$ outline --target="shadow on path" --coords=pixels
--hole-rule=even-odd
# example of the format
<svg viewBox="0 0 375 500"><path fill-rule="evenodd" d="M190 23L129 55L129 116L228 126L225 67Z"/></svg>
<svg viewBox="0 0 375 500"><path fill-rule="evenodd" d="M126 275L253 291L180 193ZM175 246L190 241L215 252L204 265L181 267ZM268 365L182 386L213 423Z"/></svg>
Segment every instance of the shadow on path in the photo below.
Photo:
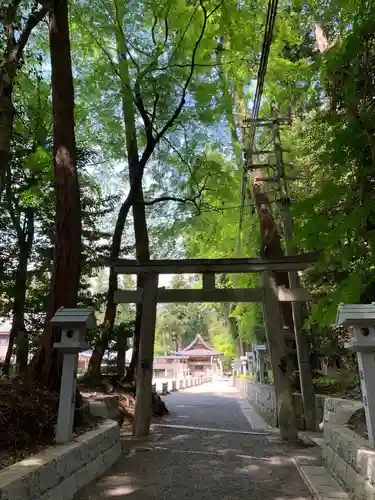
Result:
<svg viewBox="0 0 375 500"><path fill-rule="evenodd" d="M136 500L204 499L237 500L306 500L311 498L306 487L290 457L290 447L283 447L263 433L253 433L237 402L239 396L223 382L218 388L214 383L199 390L173 394L165 398L171 413L169 417L157 422L149 439L140 441L132 440L129 454L123 456L115 466L100 480L75 496L75 500L123 499Z"/></svg>

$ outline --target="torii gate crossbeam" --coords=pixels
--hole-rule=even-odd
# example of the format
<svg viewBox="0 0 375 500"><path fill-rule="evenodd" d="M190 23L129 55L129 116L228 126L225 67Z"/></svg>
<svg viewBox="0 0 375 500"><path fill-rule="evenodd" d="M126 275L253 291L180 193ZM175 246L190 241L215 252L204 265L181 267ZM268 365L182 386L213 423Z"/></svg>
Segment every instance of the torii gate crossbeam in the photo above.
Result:
<svg viewBox="0 0 375 500"><path fill-rule="evenodd" d="M157 304L169 302L263 302L264 316L268 344L271 355L277 394L280 432L284 439L293 438L295 433L293 404L285 383L285 346L280 309L280 301L311 301L311 294L304 288L293 289L276 286L273 271L289 271L304 270L320 258L320 252L292 256L288 256L275 260L249 259L208 259L152 260L142 263L132 260L121 259L109 260L99 263L113 268L116 274L141 274L145 276L144 288L135 290L118 290L115 294L115 303L142 303L142 312L137 379L136 404L134 424L134 434L139 437L148 435L151 420L152 372ZM252 289L218 289L215 285L215 274L255 273L261 273L261 287ZM203 289L181 290L158 288L158 274L186 274L203 274Z"/></svg>

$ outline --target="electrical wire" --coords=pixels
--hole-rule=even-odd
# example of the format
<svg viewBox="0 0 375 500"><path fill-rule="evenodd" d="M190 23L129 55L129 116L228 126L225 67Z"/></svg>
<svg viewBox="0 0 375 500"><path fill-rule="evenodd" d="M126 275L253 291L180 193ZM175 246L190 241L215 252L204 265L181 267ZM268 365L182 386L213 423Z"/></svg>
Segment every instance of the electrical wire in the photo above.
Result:
<svg viewBox="0 0 375 500"><path fill-rule="evenodd" d="M269 0L267 10L264 35L263 39L261 55L257 77L257 82L252 111L249 134L249 145L248 150L252 152L254 144L256 129L256 122L258 119L261 101L263 92L265 77L267 69L270 48L272 41L274 28L277 12L278 0ZM247 179L247 170L244 165L242 177L240 215L239 225L237 239L237 257L240 252L241 244L241 235L243 223L246 193ZM245 156L245 161L247 160Z"/></svg>

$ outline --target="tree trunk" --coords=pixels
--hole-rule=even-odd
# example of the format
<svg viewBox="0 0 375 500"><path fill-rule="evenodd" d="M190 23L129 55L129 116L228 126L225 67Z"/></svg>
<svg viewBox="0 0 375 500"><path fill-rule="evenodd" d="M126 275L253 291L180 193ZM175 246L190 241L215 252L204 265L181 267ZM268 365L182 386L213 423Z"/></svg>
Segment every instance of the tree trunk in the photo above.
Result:
<svg viewBox="0 0 375 500"><path fill-rule="evenodd" d="M144 262L150 259L149 240L146 217L142 188L141 188L138 195L137 202L133 207L134 230L136 247L136 258L138 262ZM132 365L132 370L127 373L127 381L131 382L135 380L135 371L137 370L138 362L141 324L143 308L143 304L136 304L136 318L133 342ZM137 288L144 288L147 276L143 275L139 275L137 278ZM131 181L133 181L138 165L129 165L129 172ZM131 374L133 378L131 379Z"/></svg>
<svg viewBox="0 0 375 500"><path fill-rule="evenodd" d="M13 126L14 110L12 99L13 88L16 71L16 63L5 63L0 72L0 198L4 190L6 173L8 168L10 152L10 145Z"/></svg>
<svg viewBox="0 0 375 500"><path fill-rule="evenodd" d="M93 351L89 364L87 375L89 378L96 379L100 378L101 374L100 368L103 356L108 344L112 337L114 324L116 315L117 306L114 301L114 294L117 288L117 277L112 267L110 271L105 315L101 330L100 337ZM121 244L122 236L128 214L138 195L136 187L141 187L142 177L138 169L137 174L134 179L134 183L120 209L112 241L110 259L115 259L119 257L121 249ZM140 324L140 316L139 309L137 309L135 332L139 332L138 324ZM133 351L134 358L134 351L139 341L136 337L137 333L135 333ZM138 279L137 286L141 286L141 283Z"/></svg>
<svg viewBox="0 0 375 500"><path fill-rule="evenodd" d="M21 373L26 370L28 361L28 340L26 332L24 319L27 279L27 268L34 237L34 210L31 208L26 209L25 213L26 223L26 233L21 226L20 221L12 207L12 201L11 178L7 184L7 193L9 209L18 240L19 254L18 262L13 293L13 299L12 324L7 352L4 363L3 372L9 376L11 359L15 341L17 349L16 368L17 373Z"/></svg>
<svg viewBox="0 0 375 500"><path fill-rule="evenodd" d="M252 193L254 200L255 208L258 215L260 227L261 243L260 255L265 259L278 259L284 256L279 229L274 217L264 181L257 180L265 176L262 169L252 169L250 174L252 187ZM288 301L280 304L284 324L293 331L294 325L291 305ZM243 94L237 91L235 99L238 117L237 122L242 123L246 116L246 108ZM277 286L289 287L289 278L287 272L274 272ZM249 145L246 139L247 130L241 124L243 143L247 158L251 159L252 153L249 149Z"/></svg>
<svg viewBox="0 0 375 500"><path fill-rule="evenodd" d="M50 45L52 77L53 135L54 139L53 150L53 159L55 182L56 210L56 223L54 257L50 295L45 328L42 336L39 350L34 367L34 375L37 381L45 384L54 389L58 388L60 372L60 357L57 351L53 349L53 343L60 339L60 329L51 328L48 323L51 318L59 307L76 307L79 285L81 258L81 210L79 185L76 164L76 148L74 128L74 94L70 50L68 15L68 0L54 0L50 14L49 21Z"/></svg>
<svg viewBox="0 0 375 500"><path fill-rule="evenodd" d="M125 135L129 174L131 188L127 198L120 209L112 242L110 258L115 259L120 256L122 235L130 208L137 202L133 207L134 228L139 227L135 232L136 248L142 248L139 253L136 249L137 259L149 255L148 246L148 238L143 199L142 182L144 165L140 164L139 158L134 109L133 95L126 52L126 48L123 30L124 6L116 0L114 2L116 14L117 27L116 32L116 44L121 85L122 107L125 129ZM117 306L114 302L114 293L117 288L117 278L111 268L110 273L105 316L99 341L96 345L90 360L87 375L91 378L100 378L100 367L104 353L112 336L116 314ZM133 379L137 362L140 321L143 306L137 304L132 360L126 378L129 382ZM137 286L142 286L142 278L138 276Z"/></svg>
<svg viewBox="0 0 375 500"><path fill-rule="evenodd" d="M126 371L125 382L128 383L134 383L139 356L140 331L141 325L141 318L142 308L136 307L136 315L134 328L133 343L132 357L129 366ZM143 278L137 277L137 288L143 287L144 283L143 282Z"/></svg>
<svg viewBox="0 0 375 500"><path fill-rule="evenodd" d="M16 359L17 373L22 373L26 370L28 362L28 338L25 326L25 307L27 280L27 269L31 250L34 238L34 209L28 208L25 215L27 220L27 233L26 237L20 246L20 254L15 286L13 316L12 330L14 329L17 334L16 338L17 350Z"/></svg>
<svg viewBox="0 0 375 500"><path fill-rule="evenodd" d="M89 364L87 372L87 376L95 381L101 378L101 364L104 354L112 335L116 314L116 305L114 301L114 293L117 288L117 277L113 269L110 268L105 316L101 328L100 337L94 348ZM131 201L128 196L120 209L116 223L115 230L112 239L110 259L117 259L120 255L122 236L127 216L131 207Z"/></svg>
<svg viewBox="0 0 375 500"><path fill-rule="evenodd" d="M13 354L14 345L15 337L15 331L12 327L11 329L6 354L2 370L3 374L8 376L10 372L11 359Z"/></svg>
<svg viewBox="0 0 375 500"><path fill-rule="evenodd" d="M129 177L131 186L137 185L137 178L142 171L143 167L140 163L137 138L134 108L134 98L132 89L129 69L124 31L123 30L124 6L118 0L114 0L116 12L117 24L121 29L116 30L116 45L119 61L122 95L123 118L124 118ZM141 182L137 189L133 211L134 230L136 249L136 257L138 262L143 262L150 259L149 242L142 185L142 176ZM136 318L133 345L133 349L131 369L127 375L127 380L132 381L129 376L134 375L138 363L138 359L142 310L142 304L136 304ZM145 276L137 276L137 287L142 288L145 283Z"/></svg>
<svg viewBox="0 0 375 500"><path fill-rule="evenodd" d="M291 302L294 328L294 332L297 354L300 383L303 406L303 415L304 425L307 430L316 431L316 419L315 398L310 357L307 336L307 332L303 330L303 325L305 318L305 308L302 303ZM280 211L283 229L285 246L285 253L289 256L298 254L293 241L293 221L290 211L288 194L286 189L281 188L279 192L281 206ZM276 121L273 125L272 132L275 150L277 171L281 181L284 174L284 163L281 145L279 125ZM300 288L300 279L297 271L291 271L288 274L290 288ZM273 109L275 118L277 118L276 109Z"/></svg>
<svg viewBox="0 0 375 500"><path fill-rule="evenodd" d="M259 219L261 238L261 256L265 259L269 260L278 259L284 256L279 229L273 215L270 202L263 182L256 180L265 176L261 169L254 169L251 174L251 178L254 200ZM292 309L290 302L282 302L280 305L284 324L292 331L294 327ZM289 287L289 278L287 272L275 272L274 274L277 286Z"/></svg>
<svg viewBox="0 0 375 500"><path fill-rule="evenodd" d="M16 276L14 294L13 317L11 330L16 341L16 369L17 373L21 373L26 369L28 360L28 340L25 327L24 315L25 309L26 282L29 251L26 245L21 245L19 259Z"/></svg>

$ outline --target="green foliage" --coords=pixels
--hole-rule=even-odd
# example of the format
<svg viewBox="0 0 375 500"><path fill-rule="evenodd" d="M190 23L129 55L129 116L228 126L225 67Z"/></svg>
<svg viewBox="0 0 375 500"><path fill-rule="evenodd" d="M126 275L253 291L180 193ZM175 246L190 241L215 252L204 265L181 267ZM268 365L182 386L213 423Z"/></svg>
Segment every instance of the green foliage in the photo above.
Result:
<svg viewBox="0 0 375 500"><path fill-rule="evenodd" d="M260 231L250 192L246 194L242 232L242 246L238 249L243 159L243 117L250 115L267 5L263 0L187 2L183 0L145 0L139 1L96 0L74 2L70 7L71 48L74 71L76 129L83 216L83 274L79 304L91 304L102 316L106 287L94 288L89 280L99 273L94 264L99 257L107 257L119 203L126 194L129 180L124 168L128 153L124 120L133 110L136 142L141 155L146 152L151 130L154 137L163 130L148 161L143 186L152 257L257 257L260 252ZM287 172L301 177L289 186L295 229L295 241L300 251L324 250L322 259L300 277L316 297L309 312L310 344L313 351L325 357L332 346L340 353L342 348L333 337L331 328L339 302L370 302L375 300L375 213L374 209L375 153L374 97L375 93L375 4L369 0L296 0L280 3L270 56L261 113L268 114L271 100L276 100L283 115L291 113L294 123L282 131L285 161L294 165ZM12 294L19 255L20 240L14 220L24 229L27 214L34 213L35 231L27 278L26 321L38 333L44 319L51 267L54 227L51 94L46 31L42 24L34 33L13 92L15 115L9 177L11 188L0 204L0 295L2 316L11 315ZM156 354L176 349L174 337L186 345L199 333L225 354L226 363L236 355L236 341L257 342L255 328L262 324L262 304L178 305L160 306L155 347ZM257 275L217 276L217 287L258 287ZM124 230L122 255L132 256L135 248L130 220ZM278 194L272 186L267 190L276 222L280 225ZM18 29L23 26L33 4L24 1L17 12ZM133 305L119 309L118 323L134 321ZM172 287L199 286L197 279L175 279ZM257 136L257 147L267 147L265 130ZM132 289L134 282L127 282L122 286ZM169 123L181 105L177 119ZM323 41L324 51L317 50ZM100 275L103 284L108 276Z"/></svg>
<svg viewBox="0 0 375 500"><path fill-rule="evenodd" d="M20 251L23 241L27 236L27 220L31 212L34 223L34 232L27 270L25 309L25 321L27 329L31 334L32 349L37 343L39 334L44 326L53 256L55 202L51 156L51 142L50 87L38 72L33 72L27 65L19 76L19 84L15 93L17 108L12 146L12 156L8 176L9 187L0 202L0 238L5 248L1 253L0 282L1 310L0 317L12 317L12 312L15 280ZM102 229L105 218L113 211L117 197L103 195L101 187L96 180L88 171L87 165L97 159L98 155L82 143L77 150L77 158L81 188L82 220L82 240L83 271L79 297L79 305L92 306L99 311L107 297L101 292L97 293L90 288L86 280L94 273L94 266L97 259L108 255L110 234Z"/></svg>
<svg viewBox="0 0 375 500"><path fill-rule="evenodd" d="M304 179L294 191L298 202L293 206L297 225L297 242L303 250L324 249L324 257L305 277L306 282L320 298L315 304L309 322L327 326L334 320L338 303L343 302L347 303L370 302L374 296L374 222L373 195L374 147L371 103L373 99L375 66L375 61L373 21L375 14L375 7L365 2L350 12L351 25L333 47L322 57L319 77L328 104L319 111L311 112L304 122L296 123L294 129L294 140L297 147L294 155Z"/></svg>
<svg viewBox="0 0 375 500"><path fill-rule="evenodd" d="M358 374L341 370L343 371L339 371L331 372L315 378L313 380L314 387L317 394L325 394L335 396L348 396L352 390L357 390L358 392L360 386L360 382Z"/></svg>
<svg viewBox="0 0 375 500"><path fill-rule="evenodd" d="M180 342L184 348L193 340L198 333L204 338L208 339L208 324L207 311L204 305L196 304L167 304L160 307L157 319L155 350L155 355L163 355L169 352L175 352L178 348ZM185 279L183 276L174 276L171 282L171 287L176 289L193 288L196 286L197 282L196 278Z"/></svg>

